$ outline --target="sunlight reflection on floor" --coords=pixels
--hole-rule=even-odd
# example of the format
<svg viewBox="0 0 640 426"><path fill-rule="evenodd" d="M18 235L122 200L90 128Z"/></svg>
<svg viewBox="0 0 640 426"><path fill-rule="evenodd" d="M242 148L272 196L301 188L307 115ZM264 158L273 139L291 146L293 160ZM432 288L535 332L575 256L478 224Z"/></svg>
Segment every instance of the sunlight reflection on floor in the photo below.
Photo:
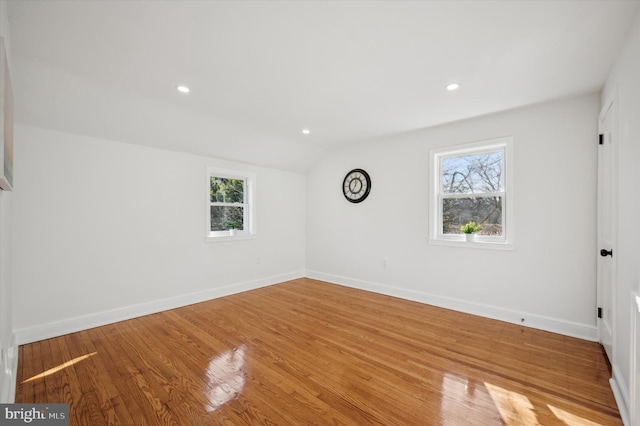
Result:
<svg viewBox="0 0 640 426"><path fill-rule="evenodd" d="M535 408L528 397L519 393L485 382L486 387L500 413L503 420L506 425L541 425L541 424L535 413ZM568 426L602 426L599 424L551 405L546 404L546 406L559 422Z"/></svg>
<svg viewBox="0 0 640 426"><path fill-rule="evenodd" d="M209 388L205 393L210 403L206 408L208 412L212 412L224 404L236 398L242 391L246 380L245 363L245 358L246 346L242 345L234 350L230 350L211 359L206 372L209 383Z"/></svg>
<svg viewBox="0 0 640 426"><path fill-rule="evenodd" d="M28 379L23 381L22 383L26 383L37 379L45 377L75 364L84 360L98 353L93 351L93 353L81 356L69 361L52 368L44 372L34 376Z"/></svg>
<svg viewBox="0 0 640 426"><path fill-rule="evenodd" d="M485 382L485 385L504 421L508 425L540 425L534 410L533 406L527 397L518 393Z"/></svg>
<svg viewBox="0 0 640 426"><path fill-rule="evenodd" d="M449 373L445 373L442 378L442 397L440 409L440 419L433 419L435 424L450 425L473 424L473 416L476 411L482 412L488 424L497 424L500 420L500 415L495 406L483 382L479 382L460 375Z"/></svg>
<svg viewBox="0 0 640 426"><path fill-rule="evenodd" d="M575 415L556 407L550 405L546 405L550 410L557 418L561 420L569 426L601 426L600 423L596 423L583 418L579 416Z"/></svg>

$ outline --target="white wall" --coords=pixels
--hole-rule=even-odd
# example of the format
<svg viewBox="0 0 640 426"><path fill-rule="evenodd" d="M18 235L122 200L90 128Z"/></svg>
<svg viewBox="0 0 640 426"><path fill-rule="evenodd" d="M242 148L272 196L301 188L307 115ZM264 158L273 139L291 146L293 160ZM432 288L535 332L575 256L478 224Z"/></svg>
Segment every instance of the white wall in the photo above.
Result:
<svg viewBox="0 0 640 426"><path fill-rule="evenodd" d="M15 179L20 189L13 194L13 302L14 329L19 344L72 331L303 276L305 257L305 175L240 164L209 158L18 125L16 129L15 158ZM254 172L257 176L257 238L250 240L207 243L205 237L206 197L207 193L206 166L218 166Z"/></svg>
<svg viewBox="0 0 640 426"><path fill-rule="evenodd" d="M13 402L13 396L15 392L15 379L12 375L17 359L17 347L14 342L12 330L11 275L11 238L10 234L11 224L11 213L12 193L0 190L0 403L7 402ZM11 45L6 0L0 0L0 36L4 38L5 47L7 51L7 58L11 70Z"/></svg>
<svg viewBox="0 0 640 426"><path fill-rule="evenodd" d="M12 383L12 376L8 373L12 371L12 364L16 355L16 349L13 337L12 320L12 305L11 301L12 297L11 274L10 225L11 213L10 215L11 194L7 192L0 190L0 403L12 402L15 383Z"/></svg>
<svg viewBox="0 0 640 426"><path fill-rule="evenodd" d="M631 290L639 288L640 276L640 229L637 222L640 216L640 69L640 12L638 12L626 43L617 59L616 63L606 82L602 97L603 105L613 98L617 119L614 130L618 144L618 201L617 270L616 328L615 332L612 364L614 377L624 398L624 404L628 406L630 386L633 372L631 370L631 326L632 318ZM640 424L639 417L636 424Z"/></svg>
<svg viewBox="0 0 640 426"><path fill-rule="evenodd" d="M307 176L307 275L321 279L506 320L531 326L594 340L596 336L596 281L595 258L597 135L597 120L600 100L598 94L515 110L423 130L373 143L356 145L337 151L319 163ZM502 251L428 245L427 240L428 152L430 148L485 140L508 135L514 138L515 208L515 251ZM341 192L341 182L351 168L364 168L371 175L372 189L368 199L355 205L346 201Z"/></svg>

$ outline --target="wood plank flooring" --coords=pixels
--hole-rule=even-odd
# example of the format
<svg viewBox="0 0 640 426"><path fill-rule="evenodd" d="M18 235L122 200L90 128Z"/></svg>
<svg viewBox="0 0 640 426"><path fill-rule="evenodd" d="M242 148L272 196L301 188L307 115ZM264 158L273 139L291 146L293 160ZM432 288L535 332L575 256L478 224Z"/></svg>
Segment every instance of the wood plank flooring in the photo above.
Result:
<svg viewBox="0 0 640 426"><path fill-rule="evenodd" d="M16 402L70 403L71 425L477 425L622 425L608 382L610 375L599 344L309 279L298 280L39 342L20 346Z"/></svg>

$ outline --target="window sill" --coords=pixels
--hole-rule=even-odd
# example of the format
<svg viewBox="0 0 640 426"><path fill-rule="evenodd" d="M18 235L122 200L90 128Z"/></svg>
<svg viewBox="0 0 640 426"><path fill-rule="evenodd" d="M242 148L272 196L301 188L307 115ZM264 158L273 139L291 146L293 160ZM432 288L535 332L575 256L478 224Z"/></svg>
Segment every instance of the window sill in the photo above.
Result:
<svg viewBox="0 0 640 426"><path fill-rule="evenodd" d="M515 245L503 242L479 241L469 242L462 240L453 240L437 239L429 238L428 241L429 245L447 246L456 247L460 247L476 249L483 249L496 250L511 251L515 250Z"/></svg>
<svg viewBox="0 0 640 426"><path fill-rule="evenodd" d="M241 240L246 240L255 239L257 235L253 234L245 234L241 235L236 235L232 236L228 235L224 236L209 236L205 237L206 242L225 242Z"/></svg>

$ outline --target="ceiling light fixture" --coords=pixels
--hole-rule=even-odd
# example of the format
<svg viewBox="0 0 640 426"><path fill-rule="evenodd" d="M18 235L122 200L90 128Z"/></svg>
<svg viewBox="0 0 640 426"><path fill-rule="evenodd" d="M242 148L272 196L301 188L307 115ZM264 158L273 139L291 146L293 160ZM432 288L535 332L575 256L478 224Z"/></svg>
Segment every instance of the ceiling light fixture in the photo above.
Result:
<svg viewBox="0 0 640 426"><path fill-rule="evenodd" d="M310 130L308 129L304 129L303 128L302 133L306 135L310 134Z"/></svg>
<svg viewBox="0 0 640 426"><path fill-rule="evenodd" d="M189 87L183 85L179 85L175 87L179 92L184 93L189 93L190 91Z"/></svg>
<svg viewBox="0 0 640 426"><path fill-rule="evenodd" d="M453 91L457 90L460 86L460 84L458 83L451 83L447 85L446 88L449 91Z"/></svg>

